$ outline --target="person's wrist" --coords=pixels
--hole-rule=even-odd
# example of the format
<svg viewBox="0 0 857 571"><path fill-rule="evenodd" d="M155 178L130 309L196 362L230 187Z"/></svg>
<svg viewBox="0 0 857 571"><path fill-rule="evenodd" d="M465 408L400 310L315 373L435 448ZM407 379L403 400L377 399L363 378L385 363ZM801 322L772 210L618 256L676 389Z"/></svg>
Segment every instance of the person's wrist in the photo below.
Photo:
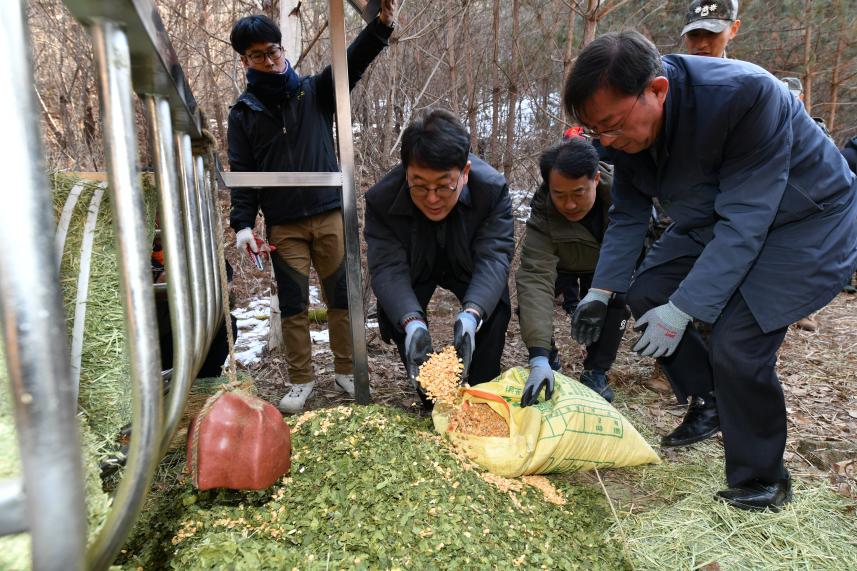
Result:
<svg viewBox="0 0 857 571"><path fill-rule="evenodd" d="M670 317L674 325L680 327L685 325L693 319L691 315L687 313L682 310L671 301L668 300L667 307L670 312Z"/></svg>
<svg viewBox="0 0 857 571"><path fill-rule="evenodd" d="M404 317L402 321L401 325L407 336L411 334L418 328L427 329L427 325L420 314L413 314Z"/></svg>
<svg viewBox="0 0 857 571"><path fill-rule="evenodd" d="M539 367L550 368L549 359L545 356L538 356L530 358L529 363L530 367L533 368Z"/></svg>
<svg viewBox="0 0 857 571"><path fill-rule="evenodd" d="M584 299L588 298L592 301L598 301L603 303L606 305L608 304L613 294L610 291L592 288L591 287L584 298Z"/></svg>

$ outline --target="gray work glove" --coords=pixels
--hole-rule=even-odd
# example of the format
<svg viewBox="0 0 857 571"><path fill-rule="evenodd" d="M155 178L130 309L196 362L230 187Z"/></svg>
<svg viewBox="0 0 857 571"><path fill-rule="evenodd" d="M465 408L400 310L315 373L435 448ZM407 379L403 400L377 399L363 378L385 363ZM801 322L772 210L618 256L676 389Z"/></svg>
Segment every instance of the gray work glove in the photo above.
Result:
<svg viewBox="0 0 857 571"><path fill-rule="evenodd" d="M454 326L454 345L457 355L461 359L463 366L461 378L461 383L463 386L467 382L473 354L475 349L475 339L478 323L477 317L471 311L461 311L457 317Z"/></svg>
<svg viewBox="0 0 857 571"><path fill-rule="evenodd" d="M595 343L600 337L607 314L609 301L612 293L590 289L579 303L572 317L572 337L579 343L585 346L589 346Z"/></svg>
<svg viewBox="0 0 857 571"><path fill-rule="evenodd" d="M646 312L636 323L634 329L643 333L632 349L643 356L650 356L654 358L667 357L674 353L683 336L688 323L692 320L692 316L685 313L669 301L667 304L658 306Z"/></svg>
<svg viewBox="0 0 857 571"><path fill-rule="evenodd" d="M538 403L538 396L542 389L545 388L545 401L549 401L552 397L554 389L554 372L550 366L548 358L544 356L538 356L530 359L529 363L530 367L530 372L523 391L520 403L522 408Z"/></svg>
<svg viewBox="0 0 857 571"><path fill-rule="evenodd" d="M407 372L413 382L419 376L419 368L428 358L428 354L433 352L432 343L427 325L424 321L418 320L412 320L407 323L405 327L406 336L404 345L405 349L405 357Z"/></svg>

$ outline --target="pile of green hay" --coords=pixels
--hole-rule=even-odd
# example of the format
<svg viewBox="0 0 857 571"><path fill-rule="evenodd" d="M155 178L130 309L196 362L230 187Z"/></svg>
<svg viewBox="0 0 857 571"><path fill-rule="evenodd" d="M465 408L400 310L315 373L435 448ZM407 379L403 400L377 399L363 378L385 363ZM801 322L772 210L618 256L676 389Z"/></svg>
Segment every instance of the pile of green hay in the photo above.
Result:
<svg viewBox="0 0 857 571"><path fill-rule="evenodd" d="M179 473L182 462L176 454L162 468L143 514L119 561L127 568L228 569L403 568L493 568L499 566L553 569L627 569L620 545L606 538L611 521L606 501L597 489L561 483L557 489L567 502L563 505L549 502L546 494L517 480L493 479L458 457L431 430L430 422L391 408L373 405L335 408L309 412L294 421L291 475L264 492L196 491Z"/></svg>
<svg viewBox="0 0 857 571"><path fill-rule="evenodd" d="M99 457L100 445L89 430L87 424L81 420L80 425L85 477L88 530L90 540L94 538L103 523L110 504L110 498L102 491L99 466ZM22 472L6 365L2 349L0 347L0 480L10 478L20 478ZM13 571L30 569L30 535L25 533L11 536L0 537L0 569Z"/></svg>
<svg viewBox="0 0 857 571"><path fill-rule="evenodd" d="M105 454L117 449L116 439L120 431L131 419L131 381L126 347L118 265L109 192L105 190L98 214L92 252L81 364L79 406ZM52 179L56 218L59 219L69 194L76 184L82 184L83 188L73 211L65 243L60 270L64 303L71 347L71 341L85 223L96 184L65 175L54 175ZM157 194L151 185L144 182L144 195L147 217L144 223L150 240L153 236Z"/></svg>
<svg viewBox="0 0 857 571"><path fill-rule="evenodd" d="M722 445L709 441L677 452L678 457L657 467L638 467L621 476L635 487L636 498L646 498L642 503L616 501L620 519L613 527L613 537L624 544L628 558L635 569L646 570L679 569L780 569L857 569L857 521L854 502L834 493L826 481L794 478L794 501L780 512L749 512L732 508L714 498L716 492L725 488ZM608 493L621 497L621 492L608 484ZM645 420L634 418L636 426L645 427ZM623 412L631 418L634 411Z"/></svg>

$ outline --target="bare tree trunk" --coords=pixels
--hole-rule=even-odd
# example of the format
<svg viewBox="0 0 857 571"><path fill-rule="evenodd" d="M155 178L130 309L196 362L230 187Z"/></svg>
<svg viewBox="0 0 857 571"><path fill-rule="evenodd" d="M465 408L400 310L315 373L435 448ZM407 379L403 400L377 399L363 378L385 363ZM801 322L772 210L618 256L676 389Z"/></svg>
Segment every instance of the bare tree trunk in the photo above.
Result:
<svg viewBox="0 0 857 571"><path fill-rule="evenodd" d="M279 24L282 32L282 44L289 62L296 62L301 54L301 46L302 40L301 36L300 15L300 0L280 0Z"/></svg>
<svg viewBox="0 0 857 571"><path fill-rule="evenodd" d="M497 136L499 128L500 86L499 52L500 36L500 19L501 5L500 0L494 0L493 5L492 42L491 77L492 99L492 110L490 144L490 150L489 154L491 163L496 164L499 160L500 155Z"/></svg>
<svg viewBox="0 0 857 571"><path fill-rule="evenodd" d="M478 140L477 105L475 81L474 82L475 71L473 63L473 48L468 46L466 50L465 68L467 96L467 119L471 142L471 150L476 153L482 155L484 150L478 148ZM470 38L470 28L469 3L464 14L464 37Z"/></svg>
<svg viewBox="0 0 857 571"><path fill-rule="evenodd" d="M587 8L584 21L584 30L582 46L586 46L595 38L599 16L598 9L600 2L599 0L587 0Z"/></svg>
<svg viewBox="0 0 857 571"><path fill-rule="evenodd" d="M565 81L571 71L574 51L574 29L576 17L576 11L570 8L569 13L565 49L563 60L563 72L560 84L560 93L563 93ZM561 104L562 113L565 116L564 106Z"/></svg>
<svg viewBox="0 0 857 571"><path fill-rule="evenodd" d="M518 43L519 37L519 22L520 0L514 0L512 10L512 38L511 63L509 76L508 97L508 111L506 125L506 141L503 164L503 172L507 179L511 176L514 154L516 112L518 92L519 73L518 69L520 58Z"/></svg>
<svg viewBox="0 0 857 571"><path fill-rule="evenodd" d="M812 80L813 76L812 69L812 36L813 32L812 21L813 17L812 0L806 0L805 18L804 19L805 24L804 45L804 76L803 80L804 96L804 104L808 113L812 114Z"/></svg>
<svg viewBox="0 0 857 571"><path fill-rule="evenodd" d="M398 62L399 58L397 53L394 57L390 57L388 65L389 81L387 88L386 106L384 106L385 116L385 124L382 131L382 142L381 149L388 149L391 147L395 124L395 117L394 113L396 105L396 93L398 78Z"/></svg>
<svg viewBox="0 0 857 571"><path fill-rule="evenodd" d="M453 112L457 117L461 117L459 99L457 95L458 91L458 77L455 46L456 34L456 27L449 25L446 31L446 42L447 58L449 69L449 98Z"/></svg>
<svg viewBox="0 0 857 571"><path fill-rule="evenodd" d="M828 118L828 128L832 134L834 133L836 126L838 98L841 81L841 67L842 55L845 48L846 21L847 19L843 13L841 0L837 1L837 16L840 22L836 49L831 73L830 88L830 110Z"/></svg>

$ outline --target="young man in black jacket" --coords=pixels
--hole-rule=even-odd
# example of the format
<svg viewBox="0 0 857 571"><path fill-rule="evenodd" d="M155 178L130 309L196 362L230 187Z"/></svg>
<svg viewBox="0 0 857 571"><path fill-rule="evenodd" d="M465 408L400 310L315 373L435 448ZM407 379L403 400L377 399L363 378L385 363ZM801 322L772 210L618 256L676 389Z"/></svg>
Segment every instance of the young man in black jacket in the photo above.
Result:
<svg viewBox="0 0 857 571"><path fill-rule="evenodd" d="M416 118L403 133L401 151L402 162L366 193L365 235L371 285L378 301L379 326L383 340L395 342L407 372L425 406L431 406L415 381L419 368L433 349L427 325L426 308L437 286L453 292L462 304L454 325L454 346L465 367L461 381L476 384L490 380L499 375L506 330L511 314L507 281L515 244L511 204L506 181L501 174L470 152L470 134L450 112L436 110Z"/></svg>
<svg viewBox="0 0 857 571"><path fill-rule="evenodd" d="M314 265L321 281L323 297L327 303L331 345L334 355L335 387L354 396L352 356L344 265L344 239L339 187L299 187L260 190L242 189L232 191L231 226L237 231L237 248L258 251L253 229L260 207L264 215L270 241L277 249L272 261L278 285L284 343L291 387L279 404L280 410L287 413L301 412L315 384L311 358L311 345L307 307L310 264ZM259 15L242 18L234 26L229 40L247 71L247 88L230 110L228 134L228 153L231 170L235 172L334 172L339 170L332 136L335 99L332 71L329 65L318 75L300 77L285 58L281 42L281 32L271 19ZM379 17L368 25L348 47L348 77L352 89L373 60L387 45L393 29L397 0L383 0Z"/></svg>

